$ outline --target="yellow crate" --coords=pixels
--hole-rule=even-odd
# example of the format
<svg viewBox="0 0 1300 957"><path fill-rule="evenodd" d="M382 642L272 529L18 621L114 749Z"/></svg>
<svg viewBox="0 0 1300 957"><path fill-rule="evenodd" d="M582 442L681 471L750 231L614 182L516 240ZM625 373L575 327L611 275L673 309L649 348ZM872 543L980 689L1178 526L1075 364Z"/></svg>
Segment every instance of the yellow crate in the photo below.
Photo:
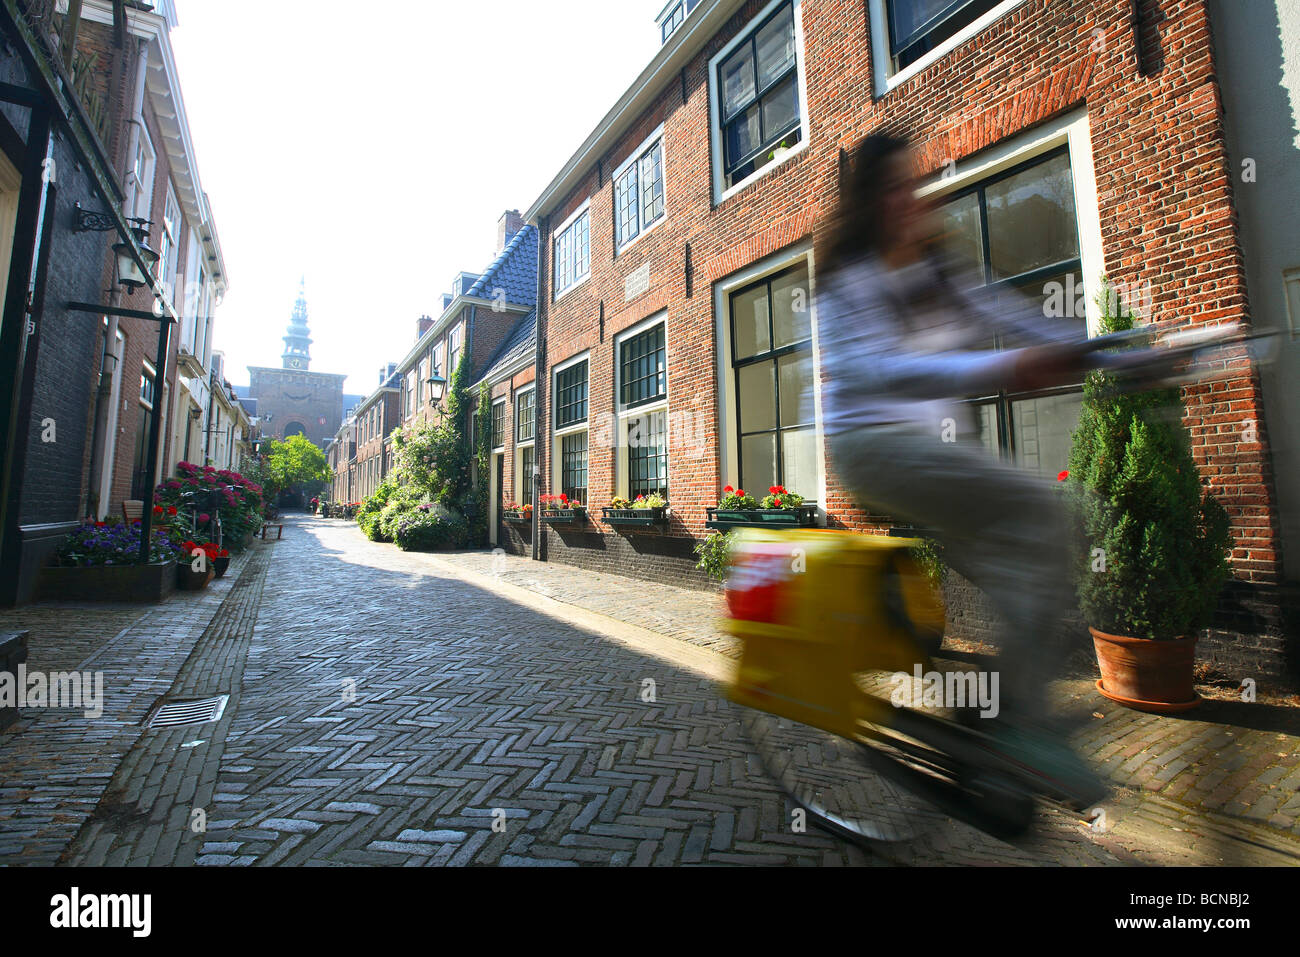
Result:
<svg viewBox="0 0 1300 957"><path fill-rule="evenodd" d="M863 694L853 677L863 671L911 672L916 664L930 670L924 641L941 639L944 620L943 604L909 554L913 540L823 530L773 531L743 528L736 533L728 592L729 617L723 627L743 640L743 654L728 696L731 700L849 737L855 734L860 719L888 725L893 710L887 701Z"/></svg>

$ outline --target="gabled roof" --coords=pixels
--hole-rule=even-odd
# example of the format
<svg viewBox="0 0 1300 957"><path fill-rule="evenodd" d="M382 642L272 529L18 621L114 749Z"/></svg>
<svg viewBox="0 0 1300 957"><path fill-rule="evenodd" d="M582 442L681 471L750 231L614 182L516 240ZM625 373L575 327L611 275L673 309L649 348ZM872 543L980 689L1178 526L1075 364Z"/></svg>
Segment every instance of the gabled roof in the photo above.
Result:
<svg viewBox="0 0 1300 957"><path fill-rule="evenodd" d="M535 308L525 316L521 318L489 361L486 370L474 384L495 378L500 374L521 362L525 358L536 354L537 311Z"/></svg>
<svg viewBox="0 0 1300 957"><path fill-rule="evenodd" d="M504 290L506 301L511 304L530 306L535 305L537 289L538 250L537 231L533 225L527 223L510 240L501 252L465 294L470 298L495 299L497 288Z"/></svg>

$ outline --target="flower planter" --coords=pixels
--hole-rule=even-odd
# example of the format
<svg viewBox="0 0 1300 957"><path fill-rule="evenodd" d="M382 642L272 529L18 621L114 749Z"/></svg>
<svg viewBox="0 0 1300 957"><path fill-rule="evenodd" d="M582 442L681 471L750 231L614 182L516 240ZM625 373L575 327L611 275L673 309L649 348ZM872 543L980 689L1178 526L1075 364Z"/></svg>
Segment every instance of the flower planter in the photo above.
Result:
<svg viewBox="0 0 1300 957"><path fill-rule="evenodd" d="M204 562L204 572L196 572L189 561L177 564L177 587L182 590L201 590L207 587L215 575L214 562Z"/></svg>
<svg viewBox="0 0 1300 957"><path fill-rule="evenodd" d="M602 508L602 519L604 523L614 527L626 527L630 528L660 526L666 526L668 505L652 508L636 508L622 509L606 507Z"/></svg>
<svg viewBox="0 0 1300 957"><path fill-rule="evenodd" d="M510 523L522 525L531 523L532 518L531 514L518 510L505 510L502 514L503 520Z"/></svg>
<svg viewBox="0 0 1300 957"><path fill-rule="evenodd" d="M549 524L575 524L585 520L586 509L574 509L553 509L542 511L540 514L543 520Z"/></svg>
<svg viewBox="0 0 1300 957"><path fill-rule="evenodd" d="M776 509L726 509L711 507L706 509L706 527L724 531L741 527L759 527L767 529L790 529L816 527L817 507L815 502L807 502L794 508Z"/></svg>
<svg viewBox="0 0 1300 957"><path fill-rule="evenodd" d="M227 571L230 561L230 556L218 556L212 563L216 578L222 578Z"/></svg>
<svg viewBox="0 0 1300 957"><path fill-rule="evenodd" d="M173 592L177 584L176 561L141 566L128 564L108 566L46 567L41 569L39 591L41 600L156 602L160 602Z"/></svg>
<svg viewBox="0 0 1300 957"><path fill-rule="evenodd" d="M1157 640L1111 635L1090 627L1101 675L1096 684L1098 690L1103 696L1133 709L1158 713L1185 711L1197 706L1201 702L1194 689L1195 636L1166 640Z"/></svg>

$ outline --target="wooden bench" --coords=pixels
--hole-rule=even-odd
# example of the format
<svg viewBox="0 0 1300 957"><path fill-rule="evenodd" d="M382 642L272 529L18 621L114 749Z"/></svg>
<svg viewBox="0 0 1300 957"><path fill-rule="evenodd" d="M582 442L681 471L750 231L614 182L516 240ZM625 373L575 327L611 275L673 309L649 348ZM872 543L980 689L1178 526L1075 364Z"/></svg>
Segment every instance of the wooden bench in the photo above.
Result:
<svg viewBox="0 0 1300 957"><path fill-rule="evenodd" d="M282 539L283 524L267 522L262 525L261 536L265 541L269 528L277 528L277 540Z"/></svg>

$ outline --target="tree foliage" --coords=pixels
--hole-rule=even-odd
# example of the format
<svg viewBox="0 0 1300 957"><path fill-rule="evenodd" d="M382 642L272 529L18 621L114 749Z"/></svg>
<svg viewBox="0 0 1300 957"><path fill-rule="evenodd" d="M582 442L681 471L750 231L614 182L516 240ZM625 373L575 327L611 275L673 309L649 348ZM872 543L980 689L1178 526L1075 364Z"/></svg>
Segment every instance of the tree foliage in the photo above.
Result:
<svg viewBox="0 0 1300 957"><path fill-rule="evenodd" d="M300 433L282 441L273 441L270 445L266 463L268 491L278 492L298 488L309 494L315 494L332 481L332 472L323 451Z"/></svg>
<svg viewBox="0 0 1300 957"><path fill-rule="evenodd" d="M1230 541L1228 516L1222 506L1203 489L1181 420L1182 407L1178 388L1135 393L1120 393L1111 377L1094 371L1085 382L1083 406L1069 461L1068 487L1084 543L1076 549L1075 577L1080 606L1089 624L1104 632L1157 639L1185 636L1208 621L1229 571L1226 556ZM1132 328L1133 313L1114 308L1116 301L1104 279L1098 302L1102 310L1102 333Z"/></svg>

